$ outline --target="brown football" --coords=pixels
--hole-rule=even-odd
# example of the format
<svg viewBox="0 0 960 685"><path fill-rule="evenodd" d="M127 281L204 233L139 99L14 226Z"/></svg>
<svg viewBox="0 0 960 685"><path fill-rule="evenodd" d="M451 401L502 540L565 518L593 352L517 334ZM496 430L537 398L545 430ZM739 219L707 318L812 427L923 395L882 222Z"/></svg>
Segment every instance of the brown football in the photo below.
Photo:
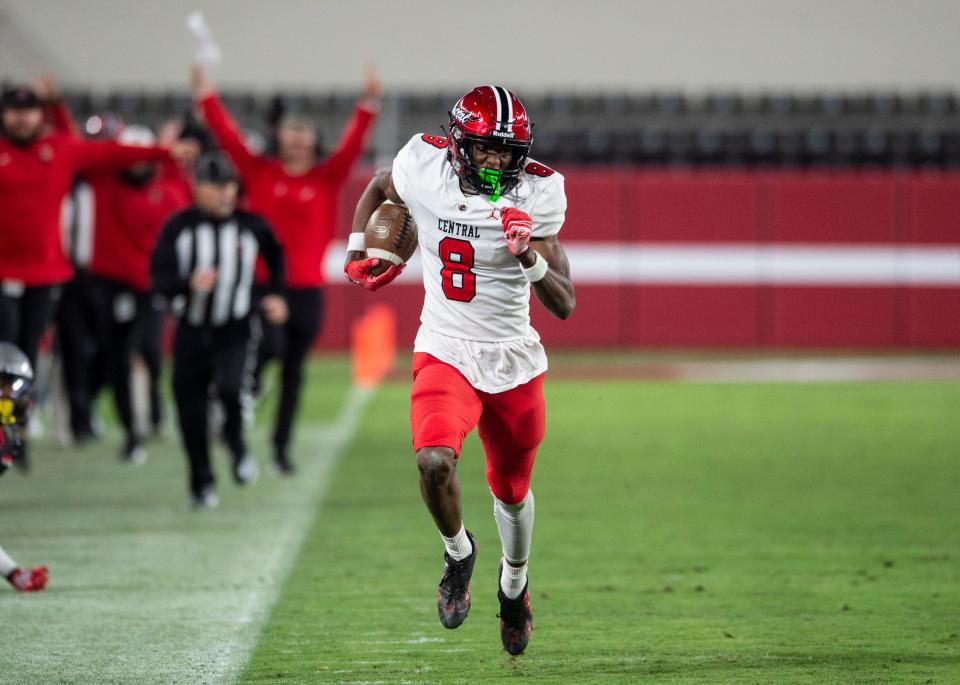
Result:
<svg viewBox="0 0 960 685"><path fill-rule="evenodd" d="M379 207L370 218L365 229L366 255L397 264L402 264L410 259L418 246L418 234L417 227L411 215L405 207L387 201Z"/></svg>

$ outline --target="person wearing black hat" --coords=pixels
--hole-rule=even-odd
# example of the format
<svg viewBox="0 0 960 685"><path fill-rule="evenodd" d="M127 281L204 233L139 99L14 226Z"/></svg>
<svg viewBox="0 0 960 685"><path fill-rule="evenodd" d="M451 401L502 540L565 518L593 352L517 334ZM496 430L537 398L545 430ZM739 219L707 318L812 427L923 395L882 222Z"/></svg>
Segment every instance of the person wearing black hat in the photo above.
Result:
<svg viewBox="0 0 960 685"><path fill-rule="evenodd" d="M285 285L285 262L282 250L264 218L237 208L238 181L234 169L223 156L209 152L199 159L195 174L194 205L174 215L165 223L152 256L151 275L154 289L169 298L178 322L174 345L173 388L183 443L189 460L191 504L196 508L212 508L218 504L210 463L207 421L209 390L214 387L226 413L223 436L233 459L233 476L238 485L255 481L259 470L244 441L241 396L255 360L260 311L266 320L277 325L286 321L287 307L281 294ZM267 292L258 302L253 293L254 271L258 257L262 257L269 273Z"/></svg>
<svg viewBox="0 0 960 685"><path fill-rule="evenodd" d="M0 341L15 342L35 365L39 340L52 316L60 286L72 277L73 268L64 252L60 224L61 204L78 172L93 170L119 170L141 161L161 160L182 155L184 146L175 143L168 148L123 146L113 141L88 141L58 132L48 132L45 127L43 103L35 90L22 86L9 89L0 96Z"/></svg>

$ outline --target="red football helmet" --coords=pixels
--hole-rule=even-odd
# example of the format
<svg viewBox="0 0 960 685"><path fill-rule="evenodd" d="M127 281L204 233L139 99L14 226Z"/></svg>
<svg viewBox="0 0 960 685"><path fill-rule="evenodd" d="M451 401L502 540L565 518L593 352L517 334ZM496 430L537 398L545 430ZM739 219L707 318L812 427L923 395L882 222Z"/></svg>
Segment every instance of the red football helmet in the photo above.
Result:
<svg viewBox="0 0 960 685"><path fill-rule="evenodd" d="M530 122L525 108L514 94L501 86L485 85L476 87L460 99L449 114L450 142L448 149L450 161L455 171L466 186L479 194L499 196L507 192L516 185L533 141ZM502 170L486 169L473 162L471 154L472 146L476 141L495 146L507 146L512 150L513 156L507 168Z"/></svg>

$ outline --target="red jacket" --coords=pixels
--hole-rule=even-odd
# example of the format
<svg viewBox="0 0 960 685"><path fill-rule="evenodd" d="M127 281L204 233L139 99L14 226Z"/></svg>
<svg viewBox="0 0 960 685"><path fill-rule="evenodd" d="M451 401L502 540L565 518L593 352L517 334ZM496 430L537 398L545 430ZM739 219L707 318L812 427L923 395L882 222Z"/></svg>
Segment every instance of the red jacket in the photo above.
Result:
<svg viewBox="0 0 960 685"><path fill-rule="evenodd" d="M89 175L88 179L94 193L94 244L89 272L127 284L140 291L148 291L150 287L150 260L152 251L160 231L169 216L191 204L191 197L185 190L177 168L164 169L144 185L138 186L126 182L115 172Z"/></svg>
<svg viewBox="0 0 960 685"><path fill-rule="evenodd" d="M119 170L140 161L169 159L165 149L122 146L112 141L98 142L81 140L62 133L43 135L24 148L0 136L0 279L18 280L29 286L49 285L67 281L72 275L72 267L64 254L60 224L61 204L77 172L103 170Z"/></svg>
<svg viewBox="0 0 960 685"><path fill-rule="evenodd" d="M206 120L220 145L236 165L249 198L250 209L266 218L284 249L288 265L288 286L293 287L314 287L325 283L322 267L324 254L335 232L339 193L352 166L362 153L366 135L375 118L375 113L358 104L334 152L302 176L288 174L277 159L252 154L246 147L236 125L217 96L212 94L202 100Z"/></svg>

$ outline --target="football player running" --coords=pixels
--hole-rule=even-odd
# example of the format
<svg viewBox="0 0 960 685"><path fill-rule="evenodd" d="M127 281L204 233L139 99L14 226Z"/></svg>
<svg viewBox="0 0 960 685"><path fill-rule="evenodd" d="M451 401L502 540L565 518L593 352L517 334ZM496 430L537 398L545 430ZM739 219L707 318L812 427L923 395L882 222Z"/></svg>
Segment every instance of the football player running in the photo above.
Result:
<svg viewBox="0 0 960 685"><path fill-rule="evenodd" d="M494 498L494 512L503 551L499 572L500 632L504 648L512 655L523 653L533 628L527 570L534 518L534 498L529 486L535 457L546 427L542 387L548 359L529 318L530 288L550 313L565 320L576 306L568 261L557 237L564 220L566 205L562 175L528 158L533 136L527 112L517 97L501 86L476 87L459 100L450 113L448 137L417 133L397 155L391 167L378 170L357 204L345 267L349 280L373 291L397 278L404 266L366 257L363 231L370 216L385 200L407 206L419 228L425 298L414 351L411 421L422 496L439 530L446 549L437 600L440 621L446 628L456 628L466 619L470 606L470 581L477 554L477 543L461 519L460 484L455 468L465 436L476 426L485 451L487 481Z"/></svg>

